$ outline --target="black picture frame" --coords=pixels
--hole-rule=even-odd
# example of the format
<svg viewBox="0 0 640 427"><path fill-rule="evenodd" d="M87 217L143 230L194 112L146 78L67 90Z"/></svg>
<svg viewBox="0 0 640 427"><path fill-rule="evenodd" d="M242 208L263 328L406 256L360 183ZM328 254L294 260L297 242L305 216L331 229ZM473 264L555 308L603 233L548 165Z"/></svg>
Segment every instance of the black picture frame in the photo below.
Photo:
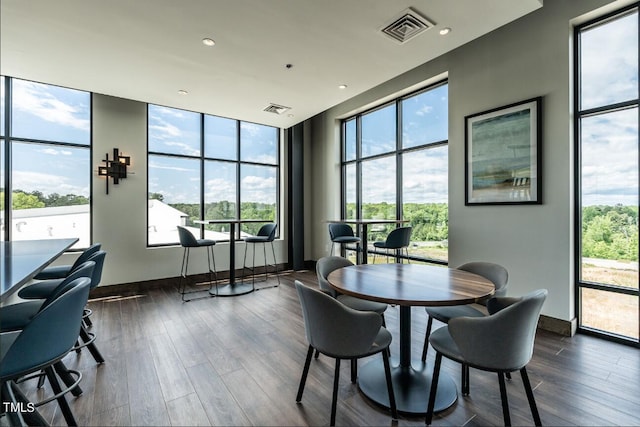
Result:
<svg viewBox="0 0 640 427"><path fill-rule="evenodd" d="M542 97L537 97L474 114L465 117L465 205L503 205L542 204L542 134L541 116L542 110Z"/></svg>

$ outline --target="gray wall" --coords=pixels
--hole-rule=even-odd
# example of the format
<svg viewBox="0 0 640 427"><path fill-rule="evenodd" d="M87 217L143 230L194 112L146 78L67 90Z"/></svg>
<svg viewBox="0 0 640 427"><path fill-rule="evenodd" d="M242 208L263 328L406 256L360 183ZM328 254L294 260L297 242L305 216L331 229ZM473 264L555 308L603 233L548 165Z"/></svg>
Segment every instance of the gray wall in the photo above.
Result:
<svg viewBox="0 0 640 427"><path fill-rule="evenodd" d="M542 314L569 322L575 318L574 307L573 193L574 153L572 127L572 52L573 25L596 15L612 9L611 5L605 9L591 11L611 2L606 0L546 0L543 8L439 58L419 67L312 118L312 135L308 143L313 162L309 164L313 193L309 210L313 247L307 258L316 259L326 254L329 242L325 220L340 217L340 155L339 120L387 99L395 97L449 75L449 260L452 267L475 259L502 263L510 271L509 294L519 295L540 287L549 288L549 296ZM543 96L543 204L514 206L465 206L464 167L464 116L530 98Z"/></svg>

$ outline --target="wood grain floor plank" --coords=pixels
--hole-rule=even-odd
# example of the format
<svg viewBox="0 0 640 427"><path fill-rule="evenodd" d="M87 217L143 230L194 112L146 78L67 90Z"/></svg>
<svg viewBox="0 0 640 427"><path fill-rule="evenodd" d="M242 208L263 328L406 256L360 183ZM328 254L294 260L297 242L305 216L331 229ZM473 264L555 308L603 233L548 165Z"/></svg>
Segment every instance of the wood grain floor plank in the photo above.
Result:
<svg viewBox="0 0 640 427"><path fill-rule="evenodd" d="M94 328L98 336L97 344L107 361L99 367L87 351L66 356L65 362L72 369L80 369L84 375L82 397L68 399L79 423L83 425L325 425L329 423L334 360L323 356L312 362L302 402L297 405L295 398L307 348L301 309L293 283L297 278L312 286L317 286L315 271L304 271L281 275L281 286L231 298L210 298L183 303L172 287L156 288L92 301ZM533 358L528 368L543 425L640 425L640 353L637 349L584 335L565 337L538 330ZM471 369L471 396L461 396L451 408L436 415L433 425L453 426L503 425L502 412L496 374ZM342 364L337 421L339 425L392 425L388 412L367 400L349 380L349 363ZM513 425L531 425L532 419L518 373L507 385ZM412 356L419 359L426 325L426 312L415 306L412 310ZM390 305L385 314L388 330L397 338L399 329L399 309ZM53 424L65 424L56 404L52 403L42 408L43 416ZM32 380L22 386L28 397L34 399L51 391L47 385L40 391ZM444 359L442 369L452 377L459 388L460 365ZM424 417L401 416L396 426L424 426ZM435 351L429 349L427 369L432 370ZM391 344L392 359L398 356L398 339Z"/></svg>

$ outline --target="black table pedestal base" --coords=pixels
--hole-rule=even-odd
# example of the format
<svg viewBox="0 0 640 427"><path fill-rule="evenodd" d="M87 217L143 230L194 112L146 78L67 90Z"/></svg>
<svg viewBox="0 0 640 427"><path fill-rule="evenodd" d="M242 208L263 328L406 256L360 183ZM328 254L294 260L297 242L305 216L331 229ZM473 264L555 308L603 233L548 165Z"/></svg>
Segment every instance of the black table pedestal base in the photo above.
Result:
<svg viewBox="0 0 640 427"><path fill-rule="evenodd" d="M432 375L432 369L420 361L412 364L420 368L394 366L391 370L392 380L398 412L406 414L419 415L425 415L427 408L430 391ZM372 401L384 407L389 408L389 401L382 359L370 361L358 369L358 384L361 391ZM452 406L457 401L457 390L453 379L441 370L439 377L437 393L435 404L435 412L440 412Z"/></svg>
<svg viewBox="0 0 640 427"><path fill-rule="evenodd" d="M250 293L254 291L254 286L250 283L237 282L233 284L226 284L218 286L217 295L221 297L231 296L242 295ZM215 295L215 288L210 291L211 295Z"/></svg>

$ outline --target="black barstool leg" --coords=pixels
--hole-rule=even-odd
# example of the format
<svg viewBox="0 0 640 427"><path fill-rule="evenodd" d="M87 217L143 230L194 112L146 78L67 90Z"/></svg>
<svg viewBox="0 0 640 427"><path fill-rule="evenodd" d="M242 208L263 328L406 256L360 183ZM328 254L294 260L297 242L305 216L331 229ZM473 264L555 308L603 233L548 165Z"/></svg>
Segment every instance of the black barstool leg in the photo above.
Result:
<svg viewBox="0 0 640 427"><path fill-rule="evenodd" d="M298 391L296 398L296 402L300 402L302 398L307 376L309 369L312 355L314 350L312 346L309 346L302 375L299 386Z"/></svg>
<svg viewBox="0 0 640 427"><path fill-rule="evenodd" d="M500 391L502 403L503 414L505 426L511 426L511 423L507 395L505 383L504 374L503 372L498 372Z"/></svg>
<svg viewBox="0 0 640 427"><path fill-rule="evenodd" d="M335 426L337 400L339 382L340 368L340 364L341 360L337 357L336 359L333 390L332 399L331 413L330 426Z"/></svg>
<svg viewBox="0 0 640 427"><path fill-rule="evenodd" d="M253 244L252 249L252 260L253 258L252 265L252 287L255 292L255 277L256 273L255 271L256 267L255 258L256 248L256 244Z"/></svg>
<svg viewBox="0 0 640 427"><path fill-rule="evenodd" d="M431 316L428 316L428 320L426 330L423 348L421 360L425 363L426 359L429 343L429 337L431 332L433 319Z"/></svg>
<svg viewBox="0 0 640 427"><path fill-rule="evenodd" d="M68 426L76 426L78 425L66 399L64 395L60 395L57 399L59 405L62 413ZM62 389L56 377L56 375L52 367L50 366L44 369L51 385L52 389L55 394L59 394L62 393Z"/></svg>
<svg viewBox="0 0 640 427"><path fill-rule="evenodd" d="M17 425L40 426L49 426L46 420L45 420L36 408L33 412L26 412L22 414L18 414L19 418L24 418L22 423L11 422L10 425ZM25 404L31 403L26 397L23 393L19 386L12 381L7 382L8 390L10 394L12 401L21 402ZM45 375L43 371L43 379Z"/></svg>
<svg viewBox="0 0 640 427"><path fill-rule="evenodd" d="M95 361L100 364L105 362L105 360L93 342L88 343L86 346L92 355ZM81 327L80 332L80 337L85 343L89 342L91 338L83 327Z"/></svg>
<svg viewBox="0 0 640 427"><path fill-rule="evenodd" d="M280 281L278 267L278 263L277 265L275 250L273 242L271 242L271 246L272 250L274 263L275 273L277 278L278 286L280 285Z"/></svg>
<svg viewBox="0 0 640 427"><path fill-rule="evenodd" d="M315 356L316 360L318 358L320 353L319 352L318 350L315 350Z"/></svg>
<svg viewBox="0 0 640 427"><path fill-rule="evenodd" d="M245 242L245 247L243 264L242 273L242 278L241 280L244 284L245 278L245 272L247 268L246 263L247 252L249 243Z"/></svg>
<svg viewBox="0 0 640 427"><path fill-rule="evenodd" d="M268 279L268 269L269 265L267 260L266 251L266 243L263 243L263 251L265 274L265 281L269 280Z"/></svg>
<svg viewBox="0 0 640 427"><path fill-rule="evenodd" d="M68 388L76 382L76 378L73 377L69 372L66 366L62 361L57 361L53 366L56 372L60 378L65 384ZM77 397L81 395L84 392L78 384L77 386L70 390L72 394Z"/></svg>
<svg viewBox="0 0 640 427"><path fill-rule="evenodd" d="M2 384L2 388L1 392L2 398L2 403L6 402L17 403L19 402L18 398L14 395L14 391L19 388L17 386L15 390L13 387L13 381L7 381ZM9 410L7 411L3 408L2 412L5 413L10 426L21 426L28 425L25 421L20 411Z"/></svg>
<svg viewBox="0 0 640 427"><path fill-rule="evenodd" d="M525 390L529 403L534 422L536 426L542 426L541 421L531 386L525 366L520 371L524 386Z"/></svg>
<svg viewBox="0 0 640 427"><path fill-rule="evenodd" d="M432 378L432 381L429 398L427 411L425 421L425 425L430 425L432 421L433 417L438 381L442 358L442 354L437 351Z"/></svg>

